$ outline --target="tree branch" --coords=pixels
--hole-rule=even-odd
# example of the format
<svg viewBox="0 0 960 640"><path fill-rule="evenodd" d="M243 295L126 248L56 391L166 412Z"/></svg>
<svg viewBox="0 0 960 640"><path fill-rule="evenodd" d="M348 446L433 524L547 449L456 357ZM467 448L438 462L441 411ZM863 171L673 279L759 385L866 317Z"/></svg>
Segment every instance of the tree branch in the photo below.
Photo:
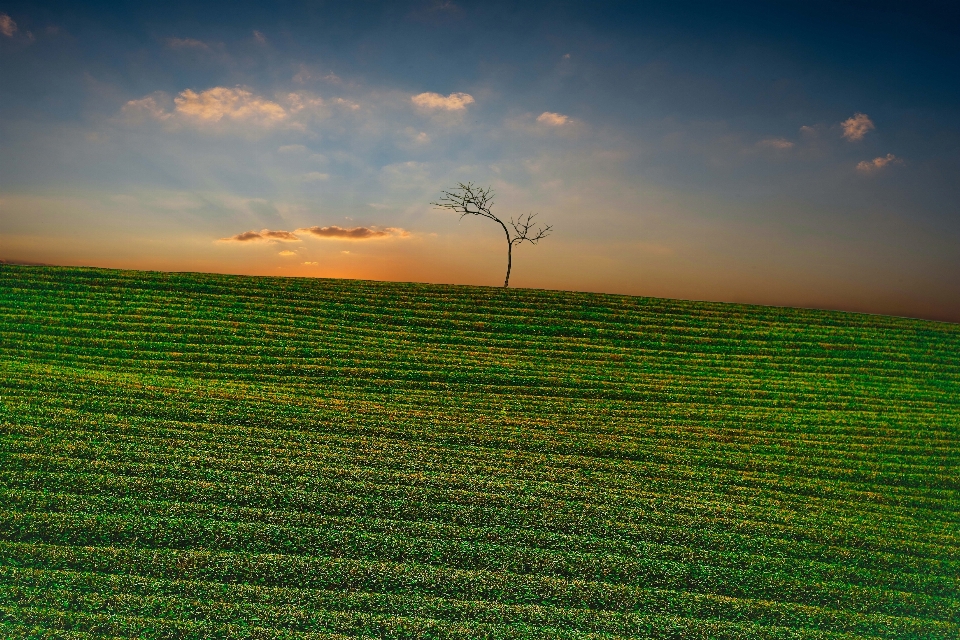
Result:
<svg viewBox="0 0 960 640"><path fill-rule="evenodd" d="M509 222L515 233L511 241L512 244L519 244L525 241L535 245L542 239L548 236L552 229L551 225L540 226L532 221L538 214L529 212L526 216L522 216L515 221L511 218Z"/></svg>

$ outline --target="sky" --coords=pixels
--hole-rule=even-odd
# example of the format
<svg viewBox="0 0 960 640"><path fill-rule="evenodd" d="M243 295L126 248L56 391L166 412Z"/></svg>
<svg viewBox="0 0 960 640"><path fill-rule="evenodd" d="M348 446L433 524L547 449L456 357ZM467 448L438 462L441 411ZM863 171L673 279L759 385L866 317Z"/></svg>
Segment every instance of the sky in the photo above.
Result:
<svg viewBox="0 0 960 640"><path fill-rule="evenodd" d="M960 8L949 2L466 2L6 2L0 4L0 259L16 262L158 270L503 285L507 243L497 223L433 207L444 191L468 181L494 189L493 213L506 220L530 213L553 230L541 243L515 246L510 286L835 309L960 322Z"/></svg>

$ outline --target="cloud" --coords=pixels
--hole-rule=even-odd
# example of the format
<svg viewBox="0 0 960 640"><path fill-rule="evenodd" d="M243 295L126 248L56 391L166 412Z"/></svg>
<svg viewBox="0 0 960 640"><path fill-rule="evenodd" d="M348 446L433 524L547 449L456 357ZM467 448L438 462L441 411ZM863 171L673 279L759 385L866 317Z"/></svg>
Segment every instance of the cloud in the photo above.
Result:
<svg viewBox="0 0 960 640"><path fill-rule="evenodd" d="M161 102L169 101L169 96L162 92L157 92L140 99L128 101L122 108L122 112L129 118L133 120L139 120L145 117L152 118L161 121L167 120L173 115L166 111Z"/></svg>
<svg viewBox="0 0 960 640"><path fill-rule="evenodd" d="M280 251L278 255L287 257L296 255L296 252L288 250L282 250L284 251Z"/></svg>
<svg viewBox="0 0 960 640"><path fill-rule="evenodd" d="M903 159L896 157L893 153L888 153L885 157L881 156L873 159L872 161L862 161L857 164L857 170L866 173L872 173L880 170L889 165L903 165Z"/></svg>
<svg viewBox="0 0 960 640"><path fill-rule="evenodd" d="M17 25L13 19L8 15L4 13L5 14L0 14L0 34L1 34L7 37L12 37L18 29Z"/></svg>
<svg viewBox="0 0 960 640"><path fill-rule="evenodd" d="M317 109L325 104L323 99L318 96L309 95L305 93L300 93L292 92L287 94L287 100L290 104L290 108L291 112L296 113L306 109Z"/></svg>
<svg viewBox="0 0 960 640"><path fill-rule="evenodd" d="M416 144L425 144L430 142L431 138L426 132L421 131L409 126L402 130L405 138Z"/></svg>
<svg viewBox="0 0 960 640"><path fill-rule="evenodd" d="M259 44L266 44L267 41L264 35L258 30L253 30L253 36L254 40Z"/></svg>
<svg viewBox="0 0 960 640"><path fill-rule="evenodd" d="M292 232L281 230L274 230L264 229L258 232L254 230L241 233L234 236L219 239L220 242L246 242L269 241L296 242L302 240Z"/></svg>
<svg viewBox="0 0 960 640"><path fill-rule="evenodd" d="M875 129L875 125L867 115L862 113L856 113L855 115L841 123L843 130L843 137L851 141L857 141L862 140L869 131Z"/></svg>
<svg viewBox="0 0 960 640"><path fill-rule="evenodd" d="M284 145L280 146L277 150L278 153L287 154L301 154L306 153L307 149L304 145L300 144L292 144L290 145Z"/></svg>
<svg viewBox="0 0 960 640"><path fill-rule="evenodd" d="M347 108L351 110L357 110L360 108L360 104L356 102L346 99L337 97L339 98L334 99L333 103L339 106Z"/></svg>
<svg viewBox="0 0 960 640"><path fill-rule="evenodd" d="M202 41L190 38L180 38L172 37L166 40L168 47L175 50L194 49L209 50L209 46Z"/></svg>
<svg viewBox="0 0 960 640"><path fill-rule="evenodd" d="M322 72L318 72L301 63L298 72L293 76L292 80L300 84L305 84L310 81L317 80L339 84L343 82L341 78L334 73L330 72L321 75Z"/></svg>
<svg viewBox="0 0 960 640"><path fill-rule="evenodd" d="M536 118L537 123L545 124L549 126L562 126L570 124L572 121L568 116L552 112L544 112Z"/></svg>
<svg viewBox="0 0 960 640"><path fill-rule="evenodd" d="M410 232L400 228L388 227L383 229L363 227L344 228L334 225L323 227L316 226L305 228L297 229L297 232L307 233L319 238L327 238L353 240L363 240L380 239L392 237L408 237Z"/></svg>
<svg viewBox="0 0 960 640"><path fill-rule="evenodd" d="M469 94L465 93L452 93L447 96L443 96L437 93L427 92L416 95L411 98L412 102L417 106L425 109L453 111L462 111L470 104L475 102L474 98Z"/></svg>
<svg viewBox="0 0 960 640"><path fill-rule="evenodd" d="M795 146L794 143L784 138L769 138L759 141L757 146L779 150L785 150L790 149Z"/></svg>
<svg viewBox="0 0 960 640"><path fill-rule="evenodd" d="M327 180L330 174L313 171L300 176L300 180L304 182L314 182Z"/></svg>
<svg viewBox="0 0 960 640"><path fill-rule="evenodd" d="M174 99L176 112L200 122L218 122L224 119L247 122L267 126L275 124L287 118L287 113L282 106L242 88L214 87L198 94L188 88Z"/></svg>

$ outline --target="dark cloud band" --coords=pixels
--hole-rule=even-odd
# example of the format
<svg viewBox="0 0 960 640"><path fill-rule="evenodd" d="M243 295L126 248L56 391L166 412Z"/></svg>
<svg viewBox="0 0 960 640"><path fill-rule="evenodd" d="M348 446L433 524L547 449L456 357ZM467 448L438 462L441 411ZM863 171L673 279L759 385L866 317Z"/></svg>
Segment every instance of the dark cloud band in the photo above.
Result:
<svg viewBox="0 0 960 640"><path fill-rule="evenodd" d="M310 234L316 237L355 240L363 240L384 238L391 237L404 237L409 235L409 232L403 229L390 227L382 229L363 227L344 228L334 225L324 227L316 226L305 228L297 229L298 232Z"/></svg>
<svg viewBox="0 0 960 640"><path fill-rule="evenodd" d="M270 240L288 242L296 242L301 240L295 233L282 230L273 230L265 229L260 231L253 230L240 233L234 236L219 239L223 242L251 242L265 240Z"/></svg>

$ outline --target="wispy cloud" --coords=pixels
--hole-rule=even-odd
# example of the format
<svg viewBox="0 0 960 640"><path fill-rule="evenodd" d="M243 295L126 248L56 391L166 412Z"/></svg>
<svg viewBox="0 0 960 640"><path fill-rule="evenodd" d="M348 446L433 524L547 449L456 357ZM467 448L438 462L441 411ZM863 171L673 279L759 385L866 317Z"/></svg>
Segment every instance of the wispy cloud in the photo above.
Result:
<svg viewBox="0 0 960 640"><path fill-rule="evenodd" d="M889 152L886 156L877 157L869 161L862 161L857 164L857 170L858 170L864 173L873 173L882 169L890 165L901 165L904 163L902 159Z"/></svg>
<svg viewBox="0 0 960 640"><path fill-rule="evenodd" d="M297 242L301 240L295 233L282 230L274 230L264 229L260 231L253 230L240 233L234 236L219 239L220 242L237 242L244 243L249 242L268 241Z"/></svg>
<svg viewBox="0 0 960 640"><path fill-rule="evenodd" d="M300 180L304 182L313 182L324 181L328 179L330 174L313 171L314 172L309 172L300 176Z"/></svg>
<svg viewBox="0 0 960 640"><path fill-rule="evenodd" d="M162 92L157 92L140 99L128 101L122 108L122 112L129 118L136 120L146 117L161 121L168 120L173 115L165 109L161 102L169 101L169 96Z"/></svg>
<svg viewBox="0 0 960 640"><path fill-rule="evenodd" d="M325 102L321 97L305 93L291 92L287 94L287 100L290 105L290 111L296 113L308 109L315 110L323 106Z"/></svg>
<svg viewBox="0 0 960 640"><path fill-rule="evenodd" d="M13 37L18 29L16 22L8 15L4 13L5 14L0 14L0 34L1 34L7 37Z"/></svg>
<svg viewBox="0 0 960 640"><path fill-rule="evenodd" d="M405 142L411 142L416 145L420 145L428 143L431 141L430 135L425 132L409 126L407 126L401 131L403 137L399 138Z"/></svg>
<svg viewBox="0 0 960 640"><path fill-rule="evenodd" d="M475 102L474 98L469 94L465 93L452 93L447 96L431 92L427 92L416 95L411 98L412 102L417 106L422 108L431 110L462 111L470 104Z"/></svg>
<svg viewBox="0 0 960 640"><path fill-rule="evenodd" d="M262 45L267 43L267 40L263 34L259 30L255 30L252 32L254 40L258 43Z"/></svg>
<svg viewBox="0 0 960 640"><path fill-rule="evenodd" d="M408 237L410 232L401 228L389 227L381 229L374 227L362 227L344 228L335 225L323 227L317 226L297 229L297 232L306 233L319 238L354 240L362 240L383 239L393 237Z"/></svg>
<svg viewBox="0 0 960 640"><path fill-rule="evenodd" d="M310 81L317 80L338 84L344 82L339 76L332 72L325 73L309 68L307 65L300 63L298 72L292 78L293 81L300 84L305 84Z"/></svg>
<svg viewBox="0 0 960 640"><path fill-rule="evenodd" d="M761 147L778 150L787 150L792 148L796 145L791 141L784 138L768 138L756 143Z"/></svg>
<svg viewBox="0 0 960 640"><path fill-rule="evenodd" d="M562 114L551 112L544 112L536 118L537 123L545 124L549 126L554 126L558 127L570 124L573 121L567 116Z"/></svg>
<svg viewBox="0 0 960 640"><path fill-rule="evenodd" d="M875 125L867 115L862 113L857 113L840 124L843 129L843 137L851 141L861 141L868 132L875 129Z"/></svg>
<svg viewBox="0 0 960 640"><path fill-rule="evenodd" d="M209 50L210 48L207 44L199 40L190 38L180 38L172 37L167 39L167 44L169 48L176 50L194 49L203 50Z"/></svg>

